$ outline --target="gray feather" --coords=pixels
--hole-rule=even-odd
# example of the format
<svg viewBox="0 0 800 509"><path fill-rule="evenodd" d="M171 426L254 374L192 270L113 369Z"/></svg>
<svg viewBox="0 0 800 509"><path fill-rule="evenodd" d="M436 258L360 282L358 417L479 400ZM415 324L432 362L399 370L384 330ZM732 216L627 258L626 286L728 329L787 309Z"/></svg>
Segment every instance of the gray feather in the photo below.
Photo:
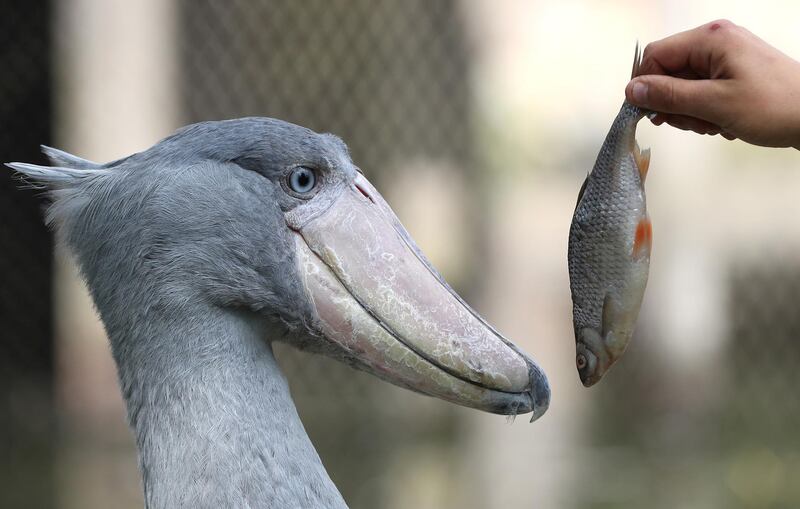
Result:
<svg viewBox="0 0 800 509"><path fill-rule="evenodd" d="M40 145L41 150L48 158L54 166L59 166L77 169L84 169L88 170L101 168L102 164L87 160L58 149L44 145Z"/></svg>
<svg viewBox="0 0 800 509"><path fill-rule="evenodd" d="M28 163L13 162L4 164L8 167L20 173L24 181L32 187L55 190L77 185L83 180L95 177L108 172L105 170L79 170L63 167L54 167L42 166Z"/></svg>
<svg viewBox="0 0 800 509"><path fill-rule="evenodd" d="M47 217L76 259L109 336L130 423L137 440L147 506L153 508L182 507L230 507L345 508L344 501L327 474L298 417L284 379L272 355L270 340L292 341L298 347L315 350L328 349L316 331L310 302L298 278L293 236L282 214L296 204L280 187L284 173L290 165L315 163L330 169L331 178L351 178L356 172L340 140L274 119L254 118L194 124L144 151L102 166L44 146L55 167L8 163L27 183L48 190L52 201Z"/></svg>

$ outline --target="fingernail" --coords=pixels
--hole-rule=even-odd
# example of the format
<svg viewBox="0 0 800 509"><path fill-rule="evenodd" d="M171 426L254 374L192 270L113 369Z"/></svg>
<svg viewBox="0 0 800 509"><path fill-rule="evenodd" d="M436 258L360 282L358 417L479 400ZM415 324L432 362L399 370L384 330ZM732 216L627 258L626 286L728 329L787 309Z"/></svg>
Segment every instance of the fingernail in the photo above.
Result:
<svg viewBox="0 0 800 509"><path fill-rule="evenodd" d="M646 104L648 88L648 85L639 81L635 81L633 85L631 93L634 100L637 104L642 105Z"/></svg>

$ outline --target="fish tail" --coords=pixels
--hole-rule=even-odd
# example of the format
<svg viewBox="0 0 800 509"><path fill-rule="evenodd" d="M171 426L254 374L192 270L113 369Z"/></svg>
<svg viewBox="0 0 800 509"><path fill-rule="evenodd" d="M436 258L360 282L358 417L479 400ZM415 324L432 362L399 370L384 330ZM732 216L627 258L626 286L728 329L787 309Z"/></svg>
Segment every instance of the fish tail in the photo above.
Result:
<svg viewBox="0 0 800 509"><path fill-rule="evenodd" d="M650 117L654 112L636 107L625 101L623 108L626 117L631 117L635 119L634 122L638 122L642 117L646 116ZM643 56L641 47L637 38L635 46L634 60L632 65L631 78L632 79L640 75L640 70Z"/></svg>
<svg viewBox="0 0 800 509"><path fill-rule="evenodd" d="M649 115L651 111L637 107L625 100L619 112L615 118L603 144L600 152L615 153L621 157L623 153L628 154L633 154L636 146L636 126L643 117ZM642 56L640 45L637 40L632 71L632 76L636 76L640 71ZM649 167L649 151L640 151L641 167L645 167L644 159L647 158ZM642 177L646 175L646 171L639 171ZM642 156L641 152L647 153L646 157Z"/></svg>
<svg viewBox="0 0 800 509"><path fill-rule="evenodd" d="M642 61L642 53L640 45L638 39L636 41L634 59L632 67L631 76L631 80L640 74L639 73Z"/></svg>

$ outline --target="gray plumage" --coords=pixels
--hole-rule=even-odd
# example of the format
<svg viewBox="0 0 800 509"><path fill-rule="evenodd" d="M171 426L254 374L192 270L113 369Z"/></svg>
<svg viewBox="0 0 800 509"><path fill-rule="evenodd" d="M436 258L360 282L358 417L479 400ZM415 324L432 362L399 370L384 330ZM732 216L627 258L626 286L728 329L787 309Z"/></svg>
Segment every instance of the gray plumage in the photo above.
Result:
<svg viewBox="0 0 800 509"><path fill-rule="evenodd" d="M109 336L131 427L135 433L148 508L207 507L343 508L345 502L327 475L298 418L285 381L272 354L271 341L285 341L306 350L324 353L403 387L482 410L503 414L532 413L535 420L548 409L550 392L546 377L537 364L470 309L449 287L419 251L386 202L351 161L346 146L339 138L273 119L249 118L190 125L145 151L101 165L43 146L55 167L9 163L29 184L47 189L53 201L46 216L75 257Z"/></svg>
<svg viewBox="0 0 800 509"><path fill-rule="evenodd" d="M336 178L348 179L356 172L340 139L276 120L251 118L196 124L182 130L148 150L116 162L98 165L52 149L45 149L56 168L16 163L9 164L28 180L50 188L53 201L46 216L75 257L108 333L130 422L136 436L148 508L209 507L341 508L346 506L305 433L265 337L314 350L328 349L311 325L311 311L303 294L282 211L295 205L280 188L280 177L288 163L314 163L331 169Z"/></svg>
<svg viewBox="0 0 800 509"><path fill-rule="evenodd" d="M43 153L46 155L53 165L75 169L87 170L98 169L104 166L100 163L92 162L68 153L64 151L51 147L42 144L40 147Z"/></svg>

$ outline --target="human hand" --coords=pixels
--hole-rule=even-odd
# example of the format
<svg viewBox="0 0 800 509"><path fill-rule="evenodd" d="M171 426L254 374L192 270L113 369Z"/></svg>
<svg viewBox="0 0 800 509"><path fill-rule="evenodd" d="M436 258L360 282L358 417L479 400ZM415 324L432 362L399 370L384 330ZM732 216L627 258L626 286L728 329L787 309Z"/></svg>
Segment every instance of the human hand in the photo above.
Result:
<svg viewBox="0 0 800 509"><path fill-rule="evenodd" d="M665 122L675 127L703 134L720 134L729 139L739 138L752 144L774 147L794 147L800 149L800 63L777 50L744 28L725 20L718 20L646 45L638 75L626 86L626 97L629 103L658 112L652 120L657 126Z"/></svg>

